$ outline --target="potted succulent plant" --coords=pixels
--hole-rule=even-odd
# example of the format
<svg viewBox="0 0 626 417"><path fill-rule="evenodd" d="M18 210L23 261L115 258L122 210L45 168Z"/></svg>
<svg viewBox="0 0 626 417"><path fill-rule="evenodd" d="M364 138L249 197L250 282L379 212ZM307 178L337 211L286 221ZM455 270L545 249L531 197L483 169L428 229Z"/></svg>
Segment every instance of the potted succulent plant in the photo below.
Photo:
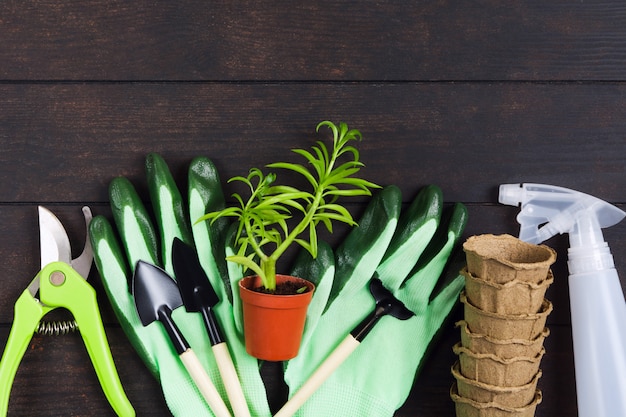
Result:
<svg viewBox="0 0 626 417"><path fill-rule="evenodd" d="M308 185L306 191L289 185L277 184L275 172L264 174L259 168L252 168L246 177L238 176L231 178L229 182L237 181L246 185L250 193L246 200L238 193L233 194L237 205L204 215L198 221L228 217L235 218L238 224L235 240L236 254L225 259L235 262L252 271L254 275L242 279L239 284L244 313L244 329L247 352L258 358L277 361L290 359L297 354L307 309L314 290L313 284L305 280L276 273L276 263L292 244L299 245L308 251L314 259L317 255L317 227L321 222L331 233L334 220L355 226L354 220L348 210L336 201L341 197L371 195L371 189L379 186L355 176L363 165L359 160L359 151L349 142L362 140L359 130L350 130L344 122L338 126L326 120L317 125L317 132L322 127L327 127L332 131L333 141L331 150L320 140L310 150L294 149L295 153L305 158L307 165L287 162L278 162L267 165L268 169L277 169L302 176ZM300 315L293 324L278 315L292 311ZM294 331L296 335L293 342L279 340L285 331ZM259 308L269 307L271 316L265 319ZM267 345L276 341L276 347ZM261 342L262 347L257 347L257 342Z"/></svg>

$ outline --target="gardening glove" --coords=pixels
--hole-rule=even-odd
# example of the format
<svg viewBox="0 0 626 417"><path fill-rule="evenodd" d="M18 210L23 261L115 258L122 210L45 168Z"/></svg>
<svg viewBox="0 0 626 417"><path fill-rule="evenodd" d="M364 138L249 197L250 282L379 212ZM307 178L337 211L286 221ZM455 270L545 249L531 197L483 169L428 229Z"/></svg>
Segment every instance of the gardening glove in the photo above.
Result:
<svg viewBox="0 0 626 417"><path fill-rule="evenodd" d="M173 239L177 237L196 248L202 265L220 299L214 310L226 340L252 416L270 416L264 386L259 373L258 361L246 354L240 329L235 324L232 301L232 288L241 276L228 276L223 237L226 225L222 222L192 224L204 213L223 208L224 200L218 175L212 162L205 158L195 158L189 168L188 184L189 196L189 215L166 164L160 156L151 153L146 160L146 171L154 217L158 226L158 233L154 228L147 212L130 181L123 177L115 178L110 185L110 196L113 215L124 251L120 247L115 232L105 217L98 216L93 219L89 229L97 267L102 277L105 290L118 319L132 344L149 369L160 383L167 405L174 416L214 416L179 359L162 325L156 322L144 327L140 321L130 289L130 280L137 261L142 260L162 267L173 276L171 252ZM188 341L226 403L228 402L200 313L187 313L184 307L178 307L171 315Z"/></svg>
<svg viewBox="0 0 626 417"><path fill-rule="evenodd" d="M391 416L406 400L427 348L435 334L456 303L465 281L457 273L450 282L440 282L440 275L459 239L467 221L467 210L462 204L456 204L442 216L442 193L438 187L430 186L424 188L400 218L401 194L398 188L391 186L384 189L373 198L357 227L352 231L336 251L336 272L327 303L315 327L307 334L299 354L286 365L285 376L291 395L295 393L338 344L375 308L375 302L369 290L369 282L375 273L386 288L416 315L404 322L392 317L383 317L359 346L320 387L295 415L322 417L331 416L378 417Z"/></svg>

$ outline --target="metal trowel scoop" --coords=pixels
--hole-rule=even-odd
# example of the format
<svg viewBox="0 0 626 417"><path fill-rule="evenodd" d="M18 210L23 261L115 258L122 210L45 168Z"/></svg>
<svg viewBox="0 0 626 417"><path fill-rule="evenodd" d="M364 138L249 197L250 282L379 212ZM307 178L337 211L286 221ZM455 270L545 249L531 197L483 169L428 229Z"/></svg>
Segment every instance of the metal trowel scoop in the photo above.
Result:
<svg viewBox="0 0 626 417"><path fill-rule="evenodd" d="M183 304L180 292L176 283L165 271L154 265L138 260L132 282L132 289L139 317L143 325L146 326L155 321L160 321L164 327L177 353L200 392L216 416L223 417L231 417L230 412L195 354L185 338L171 317L172 311L179 307Z"/></svg>
<svg viewBox="0 0 626 417"><path fill-rule="evenodd" d="M401 301L394 297L392 293L386 289L378 278L373 278L370 282L369 288L376 302L376 306L373 312L351 331L340 344L336 347L302 386L285 404L274 417L288 417L293 415L322 384L351 354L355 350L383 316L389 315L400 320L406 320L415 315Z"/></svg>
<svg viewBox="0 0 626 417"><path fill-rule="evenodd" d="M213 308L220 300L200 263L196 250L179 239L175 238L172 247L172 262L177 281L185 308L189 312L201 312L218 368L234 413L235 417L251 417L240 382L225 340L220 330Z"/></svg>

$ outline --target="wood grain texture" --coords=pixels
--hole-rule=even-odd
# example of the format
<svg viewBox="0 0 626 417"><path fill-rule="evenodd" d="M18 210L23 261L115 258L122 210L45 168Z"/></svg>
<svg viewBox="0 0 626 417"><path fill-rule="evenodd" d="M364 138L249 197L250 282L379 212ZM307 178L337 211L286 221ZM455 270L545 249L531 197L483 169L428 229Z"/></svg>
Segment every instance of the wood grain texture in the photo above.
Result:
<svg viewBox="0 0 626 417"><path fill-rule="evenodd" d="M118 0L107 2L88 0L60 2L10 0L0 4L2 38L0 56L4 57L0 78L14 80L402 80L620 80L626 58L626 7L620 2L533 1L512 5L496 1L457 2L437 0L409 3L393 1L361 2L331 0L311 2L276 1L272 2L187 2L183 5L162 0L131 2Z"/></svg>
<svg viewBox="0 0 626 417"><path fill-rule="evenodd" d="M497 205L498 184L524 181L554 184L590 193L626 209L626 7L623 2L530 1L517 4L487 0L463 2L432 0L416 2L339 0L252 2L93 1L8 0L0 3L0 243L2 287L0 294L0 347L6 343L16 299L39 269L37 205L43 204L57 213L68 230L76 256L85 237L80 208L83 204L110 218L107 187L114 176L127 176L148 203L143 166L146 153L158 152L165 158L179 184L185 184L187 166L193 157L204 154L214 161L223 179L289 156L289 147L308 147L315 138L315 125L323 120L344 121L364 134L360 145L364 176L383 185L398 184L407 205L423 185L434 184L441 186L447 206L457 201L467 205L471 218L464 234L517 233L516 208ZM35 336L20 367L11 394L9 416L112 416L78 333L58 338ZM546 242L559 252L553 269L556 280L546 295L554 304L539 385L545 395L536 416L577 416L566 265L567 236L557 236ZM461 338L453 322L463 314L459 307L444 327L397 417L454 416L454 406L448 394L453 378L449 370L456 359L451 347ZM96 270L89 278L96 289L105 326L125 390L140 416L169 416L160 388L127 341L109 305ZM265 364L263 371L271 406L277 411L287 397L280 364ZM626 222L604 231L626 289ZM358 218L368 200L359 198L348 206ZM340 227L334 236L324 236L335 246L347 233ZM57 311L54 318L67 318L67 314ZM234 190L225 184L226 195Z"/></svg>
<svg viewBox="0 0 626 417"><path fill-rule="evenodd" d="M0 84L3 107L0 117L0 137L5 145L0 157L0 177L12 180L0 182L0 199L4 202L107 201L106 188L111 178L122 174L139 181L143 175L143 161L147 152L159 152L175 167L176 173L183 180L187 163L196 155L206 155L215 162L223 179L245 174L250 166L261 166L279 159L299 160L287 150L293 147L308 147L313 140L325 137L326 132L315 135L315 127L321 120L345 121L365 136L359 147L366 167L362 174L381 184L399 184L407 193L432 182L444 188L446 200L468 203L491 203L497 201L497 185L512 182L542 182L577 189L613 202L624 202L626 141L620 132L626 131L625 87L618 83L596 85L584 84L435 83L365 84L219 84L155 83L73 84Z"/></svg>

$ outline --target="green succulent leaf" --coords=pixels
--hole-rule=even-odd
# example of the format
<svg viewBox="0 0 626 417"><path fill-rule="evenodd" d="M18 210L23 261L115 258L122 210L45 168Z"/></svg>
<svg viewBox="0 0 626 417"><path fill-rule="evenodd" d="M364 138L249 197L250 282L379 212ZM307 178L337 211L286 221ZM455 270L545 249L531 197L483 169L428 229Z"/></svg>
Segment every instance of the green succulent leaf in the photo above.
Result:
<svg viewBox="0 0 626 417"><path fill-rule="evenodd" d="M292 243L298 244L313 256L317 256L317 227L321 222L332 234L333 222L338 221L352 226L356 224L348 210L336 201L341 197L351 197L371 194L371 189L380 187L369 181L355 177L363 166L359 151L348 142L361 140L363 135L357 130L348 128L346 123L341 122L338 126L328 120L317 124L316 131L326 126L332 133L332 149L322 141L317 140L310 150L293 148L292 152L304 159L306 163L278 162L268 164L266 168L296 173L306 179L311 189L301 190L287 185L275 184L277 177L273 172L265 174L259 168L252 168L246 177L234 176L228 182L241 182L248 187L250 194L247 200L235 192L236 206L205 214L198 221L208 220L212 221L224 217L235 218L239 223L235 241L239 246L237 254L227 259L255 272L261 277L264 286L271 291L275 288L275 263Z"/></svg>
<svg viewBox="0 0 626 417"><path fill-rule="evenodd" d="M242 265L242 266L251 270L255 273L259 275L263 279L264 273L262 269L258 266L256 262L249 257L236 255L226 257L226 260Z"/></svg>
<svg viewBox="0 0 626 417"><path fill-rule="evenodd" d="M318 187L317 181L313 175L303 166L299 164L289 163L274 163L268 165L268 168L274 169L275 168L284 169L299 173L303 176L310 182L313 187Z"/></svg>

